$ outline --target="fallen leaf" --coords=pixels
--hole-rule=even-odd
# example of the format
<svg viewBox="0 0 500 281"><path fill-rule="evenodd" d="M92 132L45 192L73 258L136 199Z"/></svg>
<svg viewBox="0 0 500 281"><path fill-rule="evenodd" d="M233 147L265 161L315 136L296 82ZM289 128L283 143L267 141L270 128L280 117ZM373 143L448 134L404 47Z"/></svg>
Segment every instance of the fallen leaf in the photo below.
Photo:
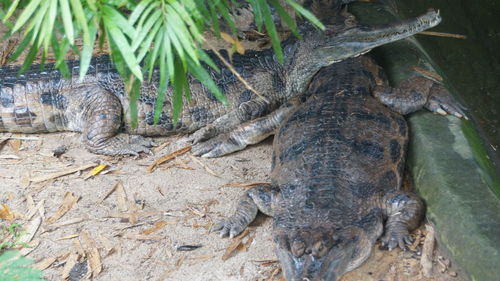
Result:
<svg viewBox="0 0 500 281"><path fill-rule="evenodd" d="M12 150L13 151L18 154L21 146L21 139L17 138L13 138L8 141L8 143ZM18 137L19 137L19 134L15 135Z"/></svg>
<svg viewBox="0 0 500 281"><path fill-rule="evenodd" d="M35 264L34 265L33 267L40 270L44 270L51 266L58 258L57 256L52 256L54 257L50 257L46 258L39 262Z"/></svg>
<svg viewBox="0 0 500 281"><path fill-rule="evenodd" d="M60 206L56 213L52 216L46 219L47 224L48 223L52 223L59 219L60 218L69 211L80 198L80 196L76 196L72 193L70 192L66 192L65 196L64 194L63 202Z"/></svg>
<svg viewBox="0 0 500 281"><path fill-rule="evenodd" d="M239 41L235 39L230 35L224 32L220 32L221 38L225 41L231 44L236 47L236 51L240 54L244 54L245 53L245 49L243 45Z"/></svg>
<svg viewBox="0 0 500 281"><path fill-rule="evenodd" d="M90 168L96 166L96 164L91 163L93 164L88 164L63 170L58 172L52 173L45 175L33 177L28 180L31 182L41 182L61 177L70 174Z"/></svg>
<svg viewBox="0 0 500 281"><path fill-rule="evenodd" d="M102 267L101 258L99 252L97 248L92 248L87 252L89 260L91 270L92 274L92 278L96 278L102 271Z"/></svg>
<svg viewBox="0 0 500 281"><path fill-rule="evenodd" d="M27 234L25 235L20 238L19 243L26 243L30 242L35 235L39 228L42 222L42 217L38 216L37 216L30 221L25 228Z"/></svg>
<svg viewBox="0 0 500 281"><path fill-rule="evenodd" d="M6 221L11 221L15 218L14 215L8 206L9 205L4 204L0 204L0 218L3 219L8 220Z"/></svg>
<svg viewBox="0 0 500 281"><path fill-rule="evenodd" d="M96 202L98 204L100 204L110 196L108 195L111 195L117 188L120 183L121 185L121 182L117 182L103 197Z"/></svg>
<svg viewBox="0 0 500 281"><path fill-rule="evenodd" d="M156 231L157 231L165 226L169 224L174 224L178 223L174 221L167 222L169 221L157 221L156 223L155 221L154 227L149 228L142 231L142 234L148 235Z"/></svg>
<svg viewBox="0 0 500 281"><path fill-rule="evenodd" d="M220 176L199 160L191 154L189 154L189 156L192 160L194 162L198 164L204 168L208 173L216 177L220 177Z"/></svg>
<svg viewBox="0 0 500 281"><path fill-rule="evenodd" d="M247 235L248 235L249 231L248 229L245 229L244 232L237 236L232 240L234 240L226 250L222 257L223 262L224 261L228 259L232 254L240 245L242 243L242 239Z"/></svg>
<svg viewBox="0 0 500 281"><path fill-rule="evenodd" d="M79 236L78 234L73 234L65 236L64 236L56 239L56 241L71 239L75 238Z"/></svg>
<svg viewBox="0 0 500 281"><path fill-rule="evenodd" d="M101 171L105 169L108 166L105 164L101 164L99 165L92 170L90 172L91 175L94 176L98 175Z"/></svg>
<svg viewBox="0 0 500 281"><path fill-rule="evenodd" d="M173 159L180 155L181 155L191 150L192 147L189 145L172 153L161 157L155 161L147 168L147 171L150 173L154 171L157 166L165 162Z"/></svg>

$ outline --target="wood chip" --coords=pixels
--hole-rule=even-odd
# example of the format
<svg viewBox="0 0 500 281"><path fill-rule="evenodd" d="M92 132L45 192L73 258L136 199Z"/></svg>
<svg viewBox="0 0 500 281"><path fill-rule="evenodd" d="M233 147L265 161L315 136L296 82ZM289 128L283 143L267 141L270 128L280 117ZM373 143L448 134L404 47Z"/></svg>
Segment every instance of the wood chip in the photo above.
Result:
<svg viewBox="0 0 500 281"><path fill-rule="evenodd" d="M71 239L75 238L79 236L79 234L72 234L70 235L69 235L57 238L56 241L65 240Z"/></svg>
<svg viewBox="0 0 500 281"><path fill-rule="evenodd" d="M249 231L248 229L245 229L244 232L239 235L235 237L230 245L226 250L222 257L223 262L224 261L228 259L232 254L240 245L242 243L242 239L246 236L248 235Z"/></svg>
<svg viewBox="0 0 500 281"><path fill-rule="evenodd" d="M165 226L171 224L175 224L178 222L174 221L159 221L155 222L154 226L150 228L146 229L141 232L143 234L148 235L159 230Z"/></svg>
<svg viewBox="0 0 500 281"><path fill-rule="evenodd" d="M10 138L8 142L8 143L11 148L16 154L19 153L21 145L21 139L19 139L19 135L17 135L17 138Z"/></svg>
<svg viewBox="0 0 500 281"><path fill-rule="evenodd" d="M33 267L40 270L44 270L50 267L58 258L57 256L52 256L54 257L50 257L46 258L39 262L35 264L34 265Z"/></svg>
<svg viewBox="0 0 500 281"><path fill-rule="evenodd" d="M110 196L117 188L120 183L121 185L121 182L117 182L103 197L96 202L98 204L100 204Z"/></svg>
<svg viewBox="0 0 500 281"><path fill-rule="evenodd" d="M97 165L93 163L91 164L87 164L77 167L75 167L67 169L57 172L39 176L33 177L28 180L31 182L43 182L48 180L57 178L70 174L80 171L85 170L89 168L94 167Z"/></svg>
<svg viewBox="0 0 500 281"><path fill-rule="evenodd" d="M147 169L148 172L151 173L154 171L157 166L165 162L173 159L191 150L192 147L189 145L172 153L161 157L155 161L154 162L154 163L150 165Z"/></svg>
<svg viewBox="0 0 500 281"><path fill-rule="evenodd" d="M160 194L161 195L164 197L165 196L163 192L160 187L161 186L156 186L155 188Z"/></svg>
<svg viewBox="0 0 500 281"><path fill-rule="evenodd" d="M192 161L196 163L205 169L206 172L216 177L220 177L220 176L208 167L195 157L191 154L189 154L189 156L192 160Z"/></svg>
<svg viewBox="0 0 500 281"><path fill-rule="evenodd" d="M76 196L72 193L71 192L67 192L64 196L63 202L60 206L56 213L52 216L46 219L47 224L48 223L52 223L56 221L69 211L80 198L80 196Z"/></svg>
<svg viewBox="0 0 500 281"><path fill-rule="evenodd" d="M121 181L120 180L117 184L116 190L117 196L117 203L119 211L123 212L127 211L129 207L127 195Z"/></svg>
<svg viewBox="0 0 500 281"><path fill-rule="evenodd" d="M434 229L430 224L426 224L426 226L427 234L423 245L421 258L420 261L422 267L422 271L423 275L427 278L431 278L432 274L432 270L433 264L432 265L433 256L435 241L435 234Z"/></svg>
<svg viewBox="0 0 500 281"><path fill-rule="evenodd" d="M99 252L97 248L91 248L87 253L91 271L92 273L92 278L96 278L102 271L102 267L101 258Z"/></svg>
<svg viewBox="0 0 500 281"><path fill-rule="evenodd" d="M422 31L417 34L419 34L426 35L443 37L447 37L459 39L467 39L467 36L459 34L446 33L442 32L424 31Z"/></svg>
<svg viewBox="0 0 500 281"><path fill-rule="evenodd" d="M443 81L443 80L442 76L434 72L427 69L422 68L418 66L411 66L410 68L415 71L424 75L432 78L438 81Z"/></svg>
<svg viewBox="0 0 500 281"><path fill-rule="evenodd" d="M87 220L86 218L74 218L65 221L51 224L42 232L46 233L44 232L50 232L58 229L58 228L74 224L80 223Z"/></svg>
<svg viewBox="0 0 500 281"><path fill-rule="evenodd" d="M240 243L240 244L237 249L240 251L246 251L244 252L248 251L248 249L251 245L254 239L253 237L249 237L247 242L243 243Z"/></svg>
<svg viewBox="0 0 500 281"><path fill-rule="evenodd" d="M268 281L270 281L274 280L275 277L278 276L278 275L281 271L281 267L277 267L279 268L274 269L272 273L268 279Z"/></svg>

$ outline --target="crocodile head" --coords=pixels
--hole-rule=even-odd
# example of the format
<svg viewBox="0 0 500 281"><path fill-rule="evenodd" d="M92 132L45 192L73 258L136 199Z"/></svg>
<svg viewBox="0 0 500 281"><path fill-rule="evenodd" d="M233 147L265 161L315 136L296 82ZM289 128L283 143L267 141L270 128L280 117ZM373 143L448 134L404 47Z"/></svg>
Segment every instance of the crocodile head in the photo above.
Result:
<svg viewBox="0 0 500 281"><path fill-rule="evenodd" d="M321 68L346 59L352 57L358 56L368 52L373 48L405 38L435 26L440 23L441 19L439 11L429 10L428 12L420 16L396 23L379 26L360 26L356 24L353 16L345 12L338 16L327 25L324 31L315 30L310 24L304 24L301 28L300 32L304 40L301 40L287 50L285 48L285 67L288 77L293 77L293 81L288 81L287 86L287 92L292 96L303 91L314 74Z"/></svg>
<svg viewBox="0 0 500 281"><path fill-rule="evenodd" d="M281 231L275 232L274 239L276 246L276 252L282 266L283 272L287 281L336 281L344 274L354 269L362 264L369 256L376 240L382 231L382 222L374 224L368 232L367 229L353 226L345 228L341 230L333 231L327 228L304 228L300 230L290 230L286 232Z"/></svg>

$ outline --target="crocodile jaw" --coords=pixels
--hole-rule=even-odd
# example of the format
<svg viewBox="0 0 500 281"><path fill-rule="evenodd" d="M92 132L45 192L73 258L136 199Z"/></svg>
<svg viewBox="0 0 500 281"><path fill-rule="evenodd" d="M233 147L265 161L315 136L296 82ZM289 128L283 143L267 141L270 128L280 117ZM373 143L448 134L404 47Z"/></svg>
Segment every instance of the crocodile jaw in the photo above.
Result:
<svg viewBox="0 0 500 281"><path fill-rule="evenodd" d="M297 257L291 251L281 248L277 248L277 255L282 267L285 278L288 281L337 281L342 275L351 270L352 258L353 254L358 246L352 243L346 247L333 247L323 256L319 256L305 253L302 255ZM368 249L372 249L370 245Z"/></svg>
<svg viewBox="0 0 500 281"><path fill-rule="evenodd" d="M328 64L334 63L352 57L358 56L368 52L373 48L402 39L406 38L420 32L438 25L442 21L439 12L431 9L426 13L420 16L406 20L396 24L392 24L382 27L358 27L352 28L336 33L326 45L318 51Z"/></svg>

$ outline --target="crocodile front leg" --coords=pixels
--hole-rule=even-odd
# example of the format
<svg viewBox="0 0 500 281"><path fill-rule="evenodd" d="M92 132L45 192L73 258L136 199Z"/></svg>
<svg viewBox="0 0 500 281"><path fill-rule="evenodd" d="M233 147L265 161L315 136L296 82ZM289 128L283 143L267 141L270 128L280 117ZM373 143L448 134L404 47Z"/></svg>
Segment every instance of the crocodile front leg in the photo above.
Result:
<svg viewBox="0 0 500 281"><path fill-rule="evenodd" d="M403 191L395 191L384 196L382 200L382 209L387 219L385 223L385 231L383 236L381 239L383 246L391 250L398 246L402 249L405 249L405 244L411 244L412 241L409 235L410 231L416 228L422 219L424 214L424 209L423 202L415 194Z"/></svg>
<svg viewBox="0 0 500 281"><path fill-rule="evenodd" d="M421 76L416 76L404 81L400 83L399 87L395 88L388 87L387 85L379 85L374 89L373 94L378 100L395 111L403 114L407 114L418 110L424 107L428 109L429 111L443 115L451 114L459 118L467 118L464 113L464 109L442 85L434 81Z"/></svg>
<svg viewBox="0 0 500 281"><path fill-rule="evenodd" d="M230 217L216 223L212 229L212 231L218 231L222 237L228 236L231 238L241 233L256 217L258 210L267 215L273 216L272 203L278 192L277 188L268 184L262 184L247 190L239 201L234 214Z"/></svg>
<svg viewBox="0 0 500 281"><path fill-rule="evenodd" d="M256 119L243 124L230 132L220 136L198 144L194 145L191 152L196 156L207 157L218 157L237 151L244 149L248 145L258 143L272 135L282 122L297 106L300 103L298 98L295 98L284 104L278 109L267 116Z"/></svg>
<svg viewBox="0 0 500 281"><path fill-rule="evenodd" d="M131 136L124 134L118 134L121 127L122 106L118 98L111 93L97 86L83 86L76 89L72 89L72 95L81 98L81 104L77 110L71 110L71 112L76 112L70 119L74 120L72 125L76 131L82 131L82 139L88 150L96 154L115 155L136 155L141 152L151 152L148 148L152 145L151 141L140 136Z"/></svg>
<svg viewBox="0 0 500 281"><path fill-rule="evenodd" d="M193 134L192 139L194 144L210 139L218 135L232 130L244 122L260 117L277 108L280 105L276 102L270 102L260 98L248 101L239 105L239 107L220 117L210 124L200 129Z"/></svg>

